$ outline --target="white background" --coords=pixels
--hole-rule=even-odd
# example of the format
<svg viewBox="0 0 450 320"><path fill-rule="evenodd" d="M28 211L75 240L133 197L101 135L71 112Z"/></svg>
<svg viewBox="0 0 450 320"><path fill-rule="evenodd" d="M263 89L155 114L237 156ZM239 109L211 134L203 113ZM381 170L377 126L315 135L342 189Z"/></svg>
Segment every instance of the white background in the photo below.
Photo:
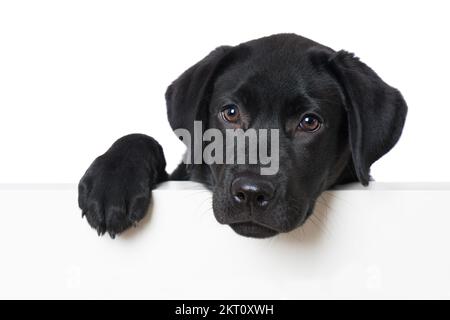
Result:
<svg viewBox="0 0 450 320"><path fill-rule="evenodd" d="M77 182L93 159L105 151L114 140L127 133L138 132L150 134L163 145L170 170L180 161L183 147L171 132L166 117L164 94L167 85L186 69L219 45L234 44L278 32L295 32L336 49L344 49L354 52L386 81L401 90L409 105L409 114L403 137L395 149L371 168L377 181L450 181L450 162L448 118L450 114L448 98L450 65L448 35L450 28L449 1L307 1L159 1L90 1L0 1L0 182Z"/></svg>

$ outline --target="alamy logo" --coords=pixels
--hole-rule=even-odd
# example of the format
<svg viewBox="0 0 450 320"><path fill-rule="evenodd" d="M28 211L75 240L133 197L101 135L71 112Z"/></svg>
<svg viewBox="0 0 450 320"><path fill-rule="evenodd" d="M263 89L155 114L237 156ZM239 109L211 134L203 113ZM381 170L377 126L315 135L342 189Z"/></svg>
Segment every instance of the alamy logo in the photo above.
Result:
<svg viewBox="0 0 450 320"><path fill-rule="evenodd" d="M257 164L261 166L260 171L260 175L273 175L277 173L279 168L279 129L255 129L251 128L246 130L238 129L225 129L225 137L221 130L212 128L208 129L203 132L202 121L194 121L194 137L191 137L191 133L186 129L180 128L174 131L177 136L184 142L187 147L188 152L183 161L187 164L200 164L204 163L209 164Z"/></svg>

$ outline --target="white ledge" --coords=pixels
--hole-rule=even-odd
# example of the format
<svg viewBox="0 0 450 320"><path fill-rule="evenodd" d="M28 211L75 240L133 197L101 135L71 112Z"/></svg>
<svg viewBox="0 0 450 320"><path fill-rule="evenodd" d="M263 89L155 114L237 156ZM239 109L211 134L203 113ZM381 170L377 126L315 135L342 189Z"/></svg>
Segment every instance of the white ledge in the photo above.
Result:
<svg viewBox="0 0 450 320"><path fill-rule="evenodd" d="M211 194L200 185L192 182L168 182L154 190L150 214L135 228L113 240L108 237L99 238L86 222L77 206L76 184L0 184L0 211L2 215L0 281L0 298L205 298L214 299L265 298L269 299L336 298L450 298L450 210L448 202L450 195L450 183L373 183L367 188L355 184L339 187L324 194L319 201L315 214L303 227L291 233L264 240L250 239L239 236L228 227L216 223L211 208Z"/></svg>

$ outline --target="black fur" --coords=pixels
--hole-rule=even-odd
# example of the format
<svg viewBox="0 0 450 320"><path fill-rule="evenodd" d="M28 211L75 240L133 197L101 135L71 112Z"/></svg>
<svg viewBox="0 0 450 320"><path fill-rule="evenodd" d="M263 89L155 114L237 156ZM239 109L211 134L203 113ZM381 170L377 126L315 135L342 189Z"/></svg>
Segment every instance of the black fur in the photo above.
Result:
<svg viewBox="0 0 450 320"><path fill-rule="evenodd" d="M407 112L407 106L400 92L383 82L376 73L352 54L344 51L338 52L305 38L292 34L280 34L247 42L233 47L229 46L219 47L185 72L168 87L166 94L168 118L173 129L184 128L192 132L194 120L202 120L204 129L213 128L224 130L231 127L217 116L225 104L237 103L246 119L241 128L280 128L280 171L274 176L259 176L259 165L181 165L169 177L173 180L191 180L200 182L212 190L214 214L219 222L230 225L238 234L254 237L266 237L292 230L304 223L313 211L316 199L325 190L337 184L359 181L366 186L370 179L370 166L393 147L401 135ZM163 151L155 139L142 135L130 135L120 139L103 155L95 160L81 180L79 186L79 205L91 226L101 234L108 232L112 237L139 221L147 211L152 189L159 183L168 179ZM270 194L269 201L258 207L240 204L233 195L236 182L259 186ZM319 115L323 122L322 129L312 133L297 131L298 123L302 115L312 112Z"/></svg>

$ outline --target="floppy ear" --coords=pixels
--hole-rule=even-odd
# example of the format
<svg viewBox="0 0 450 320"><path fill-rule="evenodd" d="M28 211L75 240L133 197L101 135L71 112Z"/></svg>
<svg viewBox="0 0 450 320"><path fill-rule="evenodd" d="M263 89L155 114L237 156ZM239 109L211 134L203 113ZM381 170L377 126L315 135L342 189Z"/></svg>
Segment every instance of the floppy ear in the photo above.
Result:
<svg viewBox="0 0 450 320"><path fill-rule="evenodd" d="M208 106L214 83L214 79L227 61L226 57L232 47L228 46L223 46L217 48L204 58L186 71L169 86L165 95L167 107L168 120L173 130L182 128L189 130L192 134L194 120L201 120L206 121L208 116Z"/></svg>
<svg viewBox="0 0 450 320"><path fill-rule="evenodd" d="M355 170L359 181L364 185L368 185L370 177L370 166L392 148L397 142L401 134L407 114L407 105L399 91L385 83L374 71L352 54L345 51L340 51L329 57L328 64L343 90L345 98L345 107L347 111L350 144Z"/></svg>

